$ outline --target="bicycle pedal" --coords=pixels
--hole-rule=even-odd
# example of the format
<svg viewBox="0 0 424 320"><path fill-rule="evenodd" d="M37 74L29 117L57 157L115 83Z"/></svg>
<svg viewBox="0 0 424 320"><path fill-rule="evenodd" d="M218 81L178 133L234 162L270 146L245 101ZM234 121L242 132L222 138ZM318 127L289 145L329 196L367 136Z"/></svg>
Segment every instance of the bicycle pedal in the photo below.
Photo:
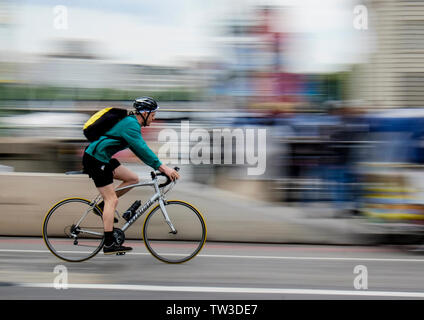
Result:
<svg viewBox="0 0 424 320"><path fill-rule="evenodd" d="M121 256L126 254L126 252L120 252L116 253L117 256Z"/></svg>

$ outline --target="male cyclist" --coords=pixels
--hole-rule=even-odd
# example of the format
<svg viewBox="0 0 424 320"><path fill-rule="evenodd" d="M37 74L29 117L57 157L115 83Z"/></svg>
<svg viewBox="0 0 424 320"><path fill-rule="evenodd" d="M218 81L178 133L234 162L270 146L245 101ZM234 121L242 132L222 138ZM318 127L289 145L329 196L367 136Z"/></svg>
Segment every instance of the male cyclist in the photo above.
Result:
<svg viewBox="0 0 424 320"><path fill-rule="evenodd" d="M117 152L129 147L135 154L140 159L155 170L159 170L167 176L173 181L179 178L178 172L162 163L145 142L141 133L141 128L145 126L149 126L155 118L156 112L159 108L155 100L149 97L142 97L136 99L133 104L135 111L120 121L111 129L98 139L90 144L85 151L83 158L84 171L92 178L104 201L99 205L103 211L104 234L105 234L104 254L110 254L126 252L133 249L117 244L113 234L114 213L118 203L118 198L129 191L131 188L115 192L113 181L115 179L123 181L118 188L138 183L138 176L132 171L120 164L119 160L111 157Z"/></svg>

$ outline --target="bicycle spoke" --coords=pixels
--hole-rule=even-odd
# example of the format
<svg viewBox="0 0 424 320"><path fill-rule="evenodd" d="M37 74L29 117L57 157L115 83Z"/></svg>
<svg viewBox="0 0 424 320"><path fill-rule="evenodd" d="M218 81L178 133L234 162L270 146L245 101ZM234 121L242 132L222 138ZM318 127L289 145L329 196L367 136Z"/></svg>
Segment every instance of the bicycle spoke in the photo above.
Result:
<svg viewBox="0 0 424 320"><path fill-rule="evenodd" d="M90 205L90 201L78 198L70 198L62 201L54 206L47 215L43 227L43 237L49 249L58 257L67 261L83 261L95 255L100 250L103 245L103 223L101 215L97 212L95 213ZM86 251L80 251L82 247L90 250Z"/></svg>
<svg viewBox="0 0 424 320"><path fill-rule="evenodd" d="M175 201L168 201L166 208L167 215L163 214L161 207L156 207L146 218L143 230L144 240L149 251L157 258L162 261L170 263L179 263L187 261L194 257L202 248L206 239L206 227L202 216L195 208L185 202ZM175 227L175 233L170 229L170 222ZM166 218L170 218L168 222Z"/></svg>

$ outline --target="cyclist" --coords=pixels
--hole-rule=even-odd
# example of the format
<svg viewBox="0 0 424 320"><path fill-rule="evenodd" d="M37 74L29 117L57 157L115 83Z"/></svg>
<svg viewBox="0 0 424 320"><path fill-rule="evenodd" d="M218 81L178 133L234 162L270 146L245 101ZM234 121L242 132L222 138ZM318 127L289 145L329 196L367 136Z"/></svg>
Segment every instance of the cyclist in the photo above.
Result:
<svg viewBox="0 0 424 320"><path fill-rule="evenodd" d="M130 148L138 158L155 170L159 170L167 176L173 181L180 177L177 171L163 164L154 153L147 145L142 137L141 128L150 125L155 118L156 112L159 108L156 101L149 97L140 97L134 101L133 106L135 110L119 122L96 141L92 142L86 149L83 156L83 161L84 171L92 178L104 201L99 205L103 211L103 217L105 241L103 250L104 254L110 254L126 252L132 250L132 248L117 244L116 240L113 235L114 213L118 203L118 198L130 190L131 188L116 192L113 183L113 178L122 181L118 188L138 183L138 176L132 171L120 164L119 160L111 157L117 152L127 148Z"/></svg>

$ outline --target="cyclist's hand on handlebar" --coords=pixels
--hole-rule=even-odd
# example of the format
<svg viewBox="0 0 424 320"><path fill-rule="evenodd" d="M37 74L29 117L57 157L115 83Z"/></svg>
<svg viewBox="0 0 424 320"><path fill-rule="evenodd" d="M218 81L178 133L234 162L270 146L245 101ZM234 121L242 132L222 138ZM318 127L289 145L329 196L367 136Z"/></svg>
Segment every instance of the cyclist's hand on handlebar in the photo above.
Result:
<svg viewBox="0 0 424 320"><path fill-rule="evenodd" d="M162 164L158 169L158 170L166 175L172 181L174 181L180 178L180 176L178 172L174 169Z"/></svg>

